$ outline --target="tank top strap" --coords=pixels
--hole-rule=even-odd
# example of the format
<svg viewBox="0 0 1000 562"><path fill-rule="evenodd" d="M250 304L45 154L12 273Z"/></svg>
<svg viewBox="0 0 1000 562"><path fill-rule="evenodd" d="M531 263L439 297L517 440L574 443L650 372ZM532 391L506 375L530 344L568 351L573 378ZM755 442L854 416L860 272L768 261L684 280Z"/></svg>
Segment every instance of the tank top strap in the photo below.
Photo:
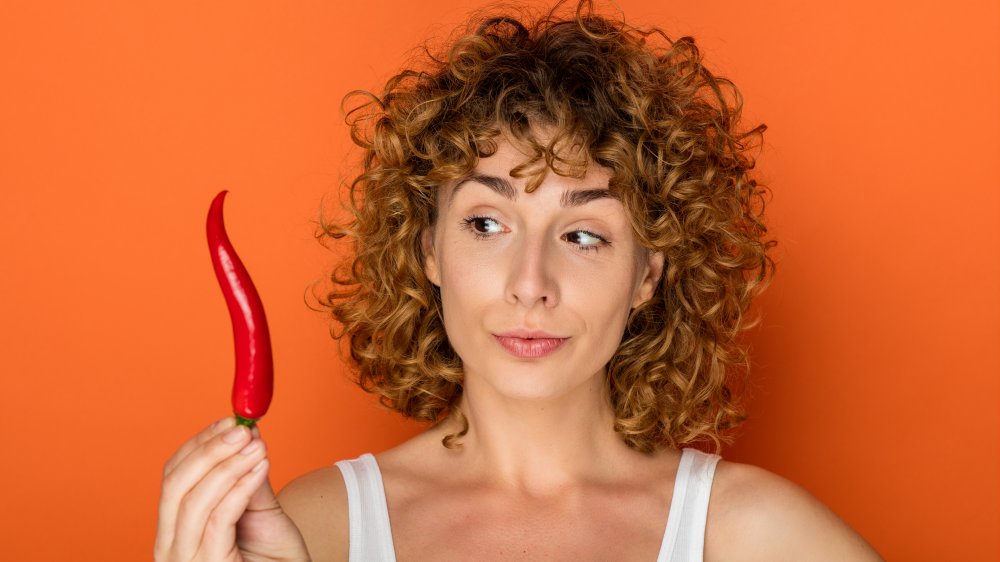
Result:
<svg viewBox="0 0 1000 562"><path fill-rule="evenodd" d="M718 455L705 453L692 448L684 448L679 463L666 527L657 562L701 562L703 558L705 531L710 494L716 466L721 457Z"/></svg>
<svg viewBox="0 0 1000 562"><path fill-rule="evenodd" d="M395 557L390 524L382 477L375 458L371 453L365 453L355 459L338 461L336 465L343 475L348 498L349 518L349 561L354 562L395 562Z"/></svg>

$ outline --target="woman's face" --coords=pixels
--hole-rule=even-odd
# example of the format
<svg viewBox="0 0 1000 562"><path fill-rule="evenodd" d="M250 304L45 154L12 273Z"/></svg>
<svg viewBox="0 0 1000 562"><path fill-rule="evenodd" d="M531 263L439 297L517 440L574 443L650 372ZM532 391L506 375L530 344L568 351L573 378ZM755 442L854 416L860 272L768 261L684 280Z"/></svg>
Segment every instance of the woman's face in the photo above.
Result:
<svg viewBox="0 0 1000 562"><path fill-rule="evenodd" d="M437 223L423 236L426 274L441 292L445 328L450 344L461 358L466 378L477 377L503 395L523 399L556 398L603 373L620 342L630 310L650 297L662 272L663 258L644 249L634 239L624 207L607 189L612 171L592 163L583 179L562 177L550 171L537 191L524 193L525 180L511 178L507 172L526 157L501 136L495 154L480 160L472 175L439 189Z"/></svg>

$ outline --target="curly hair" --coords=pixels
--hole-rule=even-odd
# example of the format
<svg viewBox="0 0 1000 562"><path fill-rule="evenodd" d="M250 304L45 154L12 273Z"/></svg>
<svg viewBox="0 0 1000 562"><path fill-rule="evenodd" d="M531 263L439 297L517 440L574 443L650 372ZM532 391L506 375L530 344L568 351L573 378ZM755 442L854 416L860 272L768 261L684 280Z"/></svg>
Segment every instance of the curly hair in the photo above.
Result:
<svg viewBox="0 0 1000 562"><path fill-rule="evenodd" d="M455 448L469 427L457 404L463 390L463 369L445 334L439 289L425 277L420 234L435 222L436 189L471 172L479 159L495 153L497 136L508 133L535 152L509 174L528 178L527 192L537 188L548 171L582 178L588 160L613 170L609 186L620 197L638 242L664 254L666 267L652 298L632 311L619 347L607 366L607 384L616 420L614 428L629 447L647 453L659 447L731 442L730 430L745 419L743 402L732 389L746 380L748 358L737 337L756 322L744 317L752 299L769 283L774 267L763 217L766 188L750 176L755 160L748 154L767 126L740 129L742 97L732 82L707 70L693 38L672 40L659 28L641 29L596 13L591 0L583 0L562 18L563 3L527 24L509 14L475 16L440 55L423 48L424 57L389 79L381 95L359 90L346 95L343 106L353 142L363 150L362 170L349 185L351 220L337 224L323 220L318 237L353 241L352 256L332 272L333 287L321 302L333 315L332 336L348 344L359 385L388 407L414 420L439 421L454 414L464 428L443 438L445 447ZM557 148L567 141L583 146L584 162L567 160ZM543 145L535 138L538 125L554 132Z"/></svg>

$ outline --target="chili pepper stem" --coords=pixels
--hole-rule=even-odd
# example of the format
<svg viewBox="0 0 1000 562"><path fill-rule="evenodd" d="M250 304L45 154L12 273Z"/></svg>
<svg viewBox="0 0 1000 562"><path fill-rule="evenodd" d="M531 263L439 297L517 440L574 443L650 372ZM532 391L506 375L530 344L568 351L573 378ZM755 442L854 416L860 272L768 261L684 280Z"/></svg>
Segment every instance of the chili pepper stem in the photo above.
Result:
<svg viewBox="0 0 1000 562"><path fill-rule="evenodd" d="M251 429L255 427L257 420L253 419L244 418L238 414L234 414L236 421L237 425L245 426Z"/></svg>

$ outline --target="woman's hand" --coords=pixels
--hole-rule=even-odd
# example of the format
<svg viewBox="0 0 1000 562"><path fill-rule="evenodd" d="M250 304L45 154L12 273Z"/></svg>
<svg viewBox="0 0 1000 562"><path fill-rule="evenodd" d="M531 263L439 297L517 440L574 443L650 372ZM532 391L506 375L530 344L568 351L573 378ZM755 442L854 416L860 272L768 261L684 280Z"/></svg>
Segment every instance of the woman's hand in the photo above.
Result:
<svg viewBox="0 0 1000 562"><path fill-rule="evenodd" d="M164 465L154 557L157 562L309 561L309 556L302 535L278 503L268 480L269 467L265 447L258 430L235 425L234 417L228 417L208 427L183 445Z"/></svg>

